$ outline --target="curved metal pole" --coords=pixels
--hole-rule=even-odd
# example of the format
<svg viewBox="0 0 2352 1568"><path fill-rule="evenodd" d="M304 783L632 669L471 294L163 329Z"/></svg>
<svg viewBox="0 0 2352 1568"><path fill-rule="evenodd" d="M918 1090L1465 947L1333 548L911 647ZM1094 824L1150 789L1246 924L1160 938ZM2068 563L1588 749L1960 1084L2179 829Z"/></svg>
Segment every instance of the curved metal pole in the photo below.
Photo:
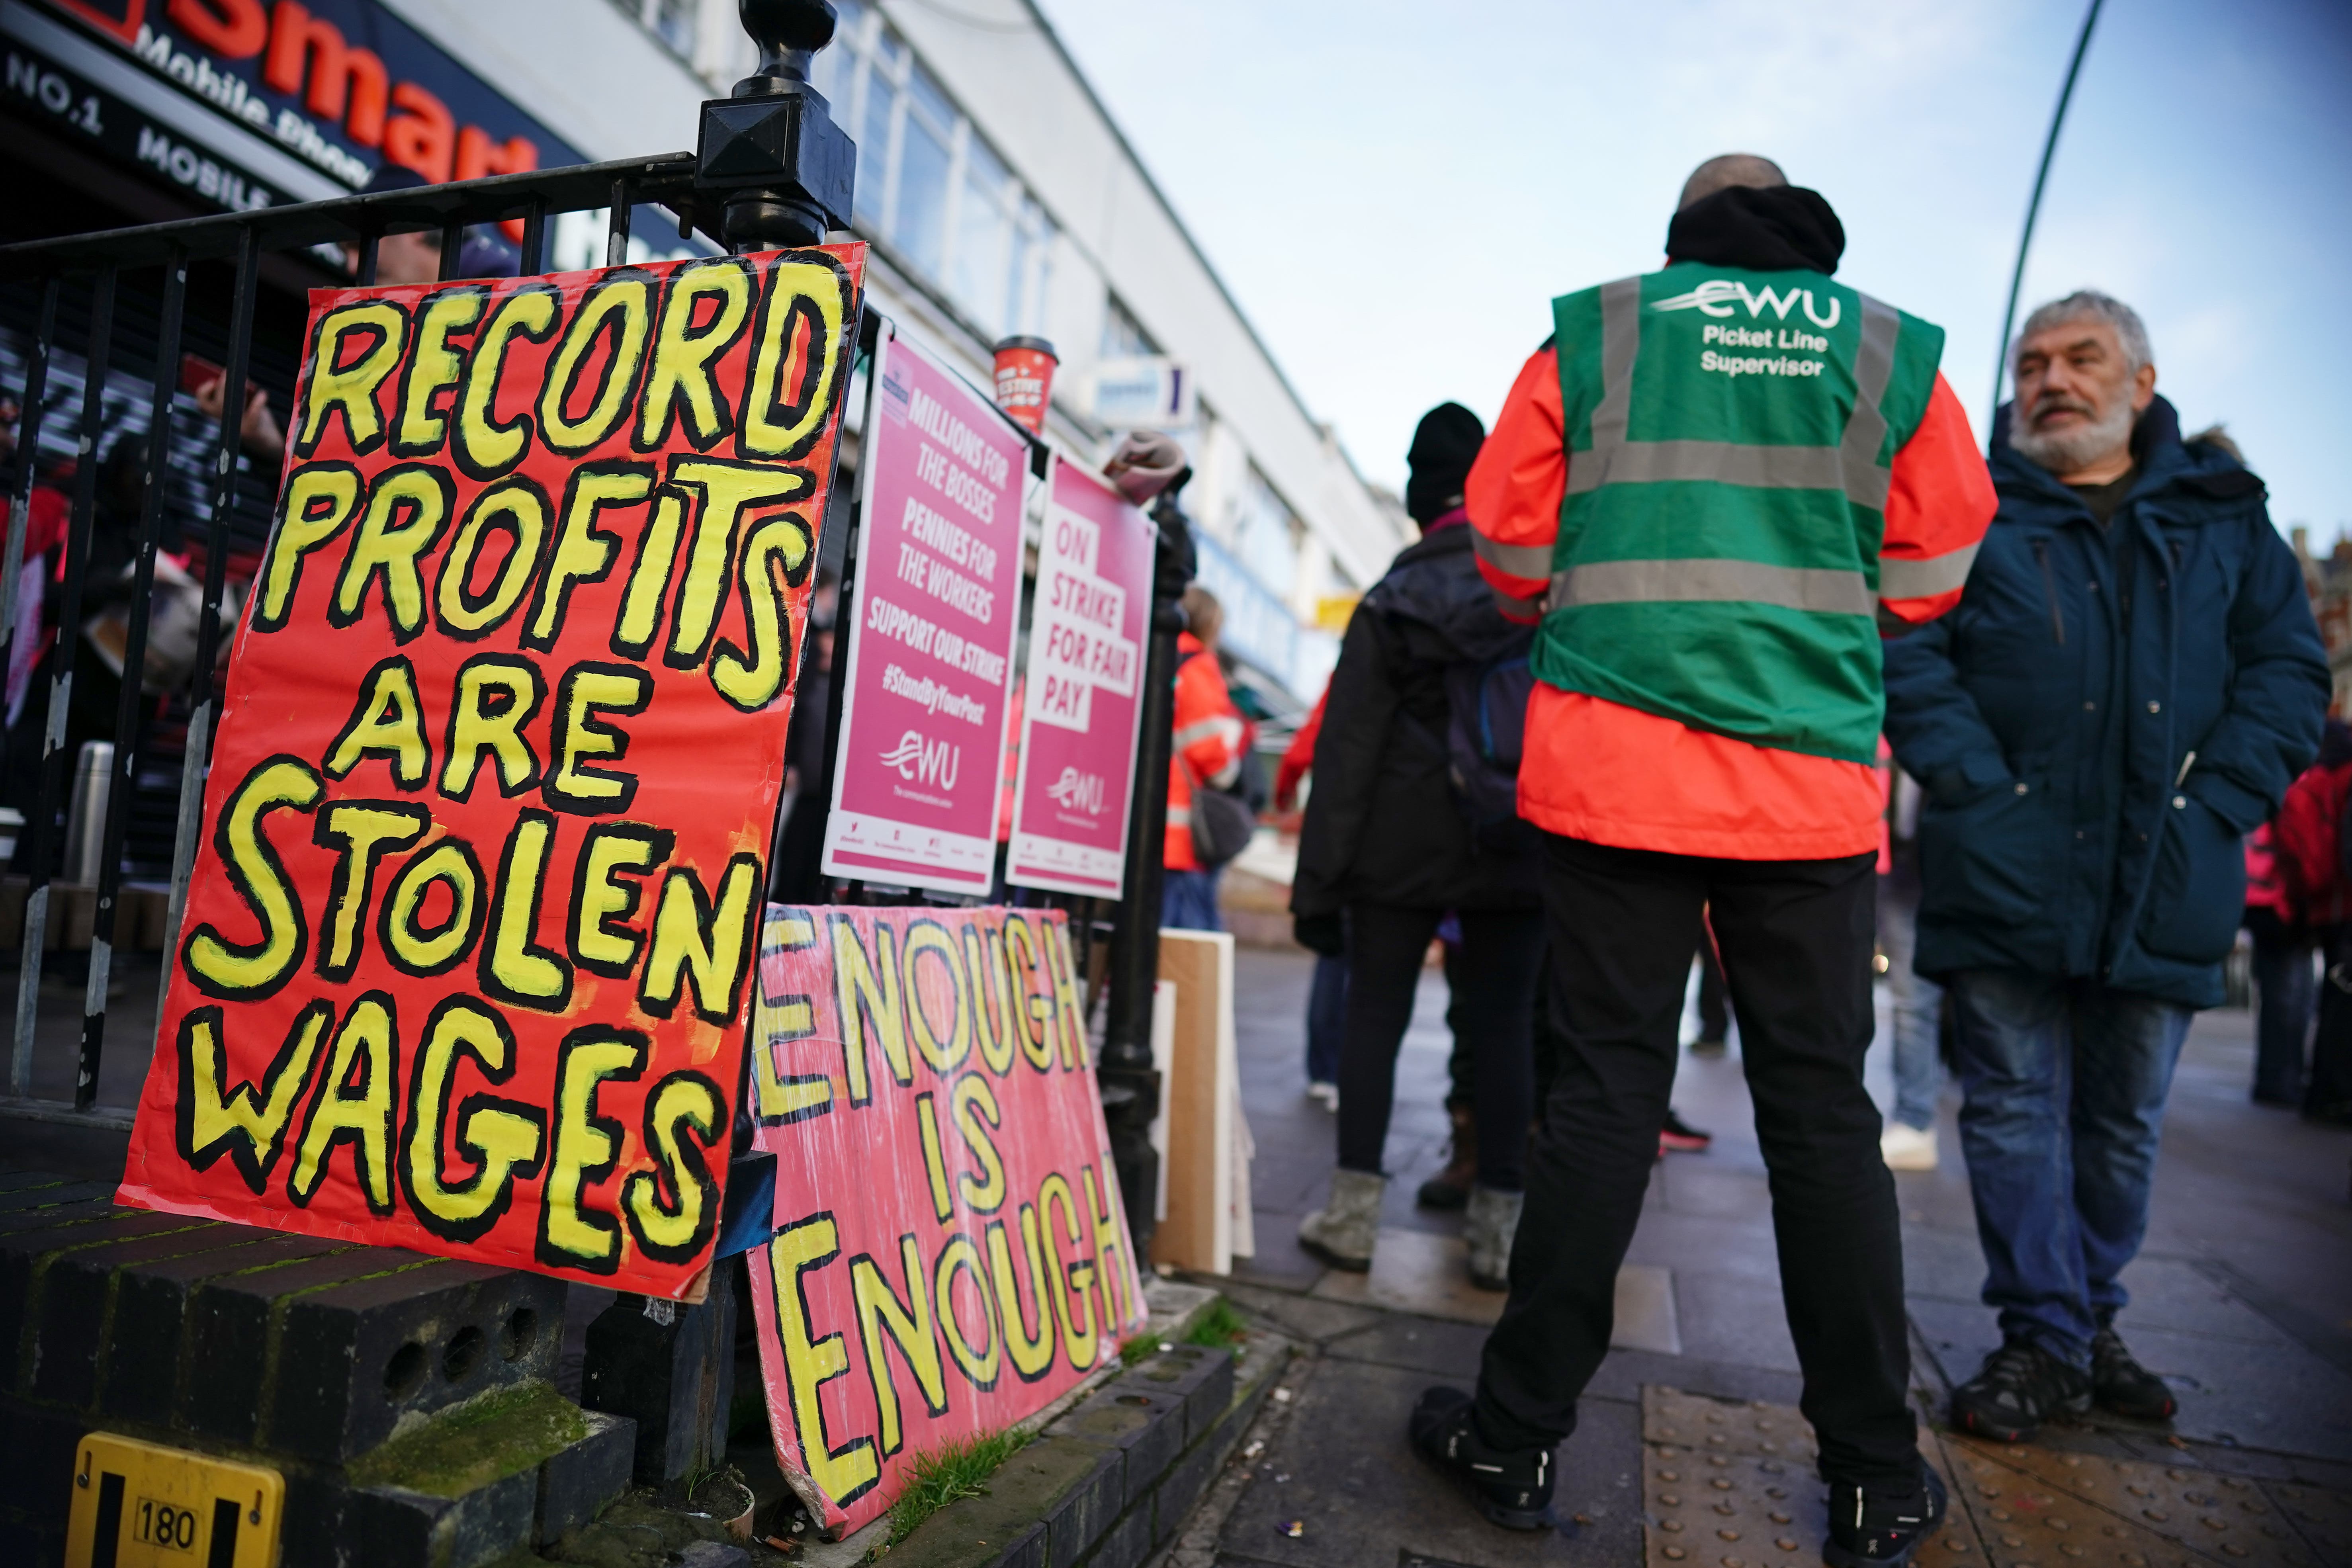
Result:
<svg viewBox="0 0 2352 1568"><path fill-rule="evenodd" d="M2090 0L2044 144L2031 198L2007 300L1985 436L1990 443L2001 402L2002 382L2008 372L2008 354L2023 275L2041 202L2059 136L2103 0Z"/></svg>

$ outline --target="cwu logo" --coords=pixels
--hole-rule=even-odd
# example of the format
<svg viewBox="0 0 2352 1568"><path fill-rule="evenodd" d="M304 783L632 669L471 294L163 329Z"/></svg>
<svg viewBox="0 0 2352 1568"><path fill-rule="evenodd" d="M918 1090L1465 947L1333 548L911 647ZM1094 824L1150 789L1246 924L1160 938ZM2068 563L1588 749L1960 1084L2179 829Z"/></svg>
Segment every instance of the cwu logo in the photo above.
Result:
<svg viewBox="0 0 2352 1568"><path fill-rule="evenodd" d="M908 729L894 747L881 754L882 765L895 770L902 780L953 790L960 768L960 748L950 742L929 741L918 729Z"/></svg>
<svg viewBox="0 0 2352 1568"><path fill-rule="evenodd" d="M1105 785L1101 776L1094 773L1081 773L1075 766L1066 765L1056 779L1045 792L1057 805L1066 810L1083 811L1090 816L1100 815L1104 805Z"/></svg>
<svg viewBox="0 0 2352 1568"><path fill-rule="evenodd" d="M1746 283L1731 279L1708 279L1688 292L1653 303L1651 309L1664 312L1696 309L1705 315L1719 318L1732 316L1734 301L1745 305L1750 319L1760 317L1769 309L1779 320L1787 321L1790 310L1801 300L1806 318L1823 331L1836 327L1842 316L1842 300L1832 294L1827 315L1819 312L1812 290L1791 288L1782 294L1768 285L1752 290Z"/></svg>

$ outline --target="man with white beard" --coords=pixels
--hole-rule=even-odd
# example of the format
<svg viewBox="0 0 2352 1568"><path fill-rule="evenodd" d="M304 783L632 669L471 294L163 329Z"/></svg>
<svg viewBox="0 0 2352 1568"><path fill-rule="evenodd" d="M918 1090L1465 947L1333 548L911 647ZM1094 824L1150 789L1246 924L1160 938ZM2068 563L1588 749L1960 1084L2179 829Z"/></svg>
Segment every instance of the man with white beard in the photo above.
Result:
<svg viewBox="0 0 2352 1568"><path fill-rule="evenodd" d="M2145 1235L2162 1110L2192 1010L2217 1005L2243 900L2242 837L2266 819L2316 748L2331 681L2297 562L2267 519L2263 484L2220 442L2182 438L2137 313L2111 297L2087 289L2039 308L2027 321L2014 354L2015 402L1995 424L1990 465L2000 503L1957 610L1885 644L1886 731L1899 762L1928 792L1919 830L1923 880L1915 968L1947 985L1955 1006L1961 1139L1988 1273L1982 1299L1999 1310L2004 1343L1952 1397L1956 1425L2005 1441L2021 1440L2047 1416L2091 1405L2157 1421L2175 1413L2172 1391L2132 1357L2114 1324L2127 1298L2119 1278Z"/></svg>

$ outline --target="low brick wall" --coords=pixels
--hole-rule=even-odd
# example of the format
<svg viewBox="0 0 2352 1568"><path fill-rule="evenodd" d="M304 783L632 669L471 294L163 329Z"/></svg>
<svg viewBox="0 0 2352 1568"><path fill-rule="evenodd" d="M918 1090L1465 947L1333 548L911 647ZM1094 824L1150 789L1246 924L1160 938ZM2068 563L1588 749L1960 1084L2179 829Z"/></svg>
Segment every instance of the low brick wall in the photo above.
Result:
<svg viewBox="0 0 2352 1568"><path fill-rule="evenodd" d="M465 1568L560 1534L629 1484L635 1423L571 1407L551 1387L562 1335L564 1286L536 1275L114 1206L107 1184L0 1173L0 1563L59 1563L79 1443L95 1429L272 1466L287 1476L284 1563L362 1568ZM404 1468L397 1456L472 1455L462 1473Z"/></svg>
<svg viewBox="0 0 2352 1568"><path fill-rule="evenodd" d="M1041 1437L1005 1463L990 1480L990 1496L961 1500L940 1510L888 1553L889 1568L1135 1568L1171 1540L1240 1440L1274 1384L1286 1353L1259 1348L1239 1362L1227 1351L1176 1344L1110 1381L1049 1425Z"/></svg>

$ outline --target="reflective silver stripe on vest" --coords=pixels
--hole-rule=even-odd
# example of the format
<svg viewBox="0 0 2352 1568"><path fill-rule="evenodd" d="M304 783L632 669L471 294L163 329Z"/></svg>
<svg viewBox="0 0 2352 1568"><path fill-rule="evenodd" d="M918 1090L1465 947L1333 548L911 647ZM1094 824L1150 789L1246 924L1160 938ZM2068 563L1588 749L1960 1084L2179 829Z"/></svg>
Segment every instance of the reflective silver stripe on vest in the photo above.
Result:
<svg viewBox="0 0 2352 1568"><path fill-rule="evenodd" d="M1213 715L1174 731L1171 740L1175 749L1184 750L1203 740L1217 739L1236 742L1242 737L1244 728L1240 721L1228 715Z"/></svg>
<svg viewBox="0 0 2352 1568"><path fill-rule="evenodd" d="M1874 616L1875 604L1864 574L1858 572L1778 566L1729 559L1691 558L1587 563L1554 576L1548 606L1553 611L1574 606L1624 603L1731 602L1773 605L1798 611Z"/></svg>
<svg viewBox="0 0 2352 1568"><path fill-rule="evenodd" d="M1856 402L1837 447L1767 446L1695 440L1637 442L1627 439L1633 372L1640 338L1640 278L1601 286L1603 394L1591 416L1591 448L1570 457L1567 493L1580 495L1617 482L1713 481L1756 488L1842 489L1854 504L1883 511L1892 479L1876 460L1888 426L1881 405L1890 375L1901 317L1893 308L1863 294L1861 335L1855 360Z"/></svg>
<svg viewBox="0 0 2352 1568"><path fill-rule="evenodd" d="M1891 484L1891 469L1879 466L1878 456L1888 428L1881 404L1890 378L1901 317L1893 308L1863 294L1861 335L1853 367L1858 396L1840 444L1848 496L1857 504L1884 512Z"/></svg>
<svg viewBox="0 0 2352 1568"><path fill-rule="evenodd" d="M1549 603L1545 595L1526 597L1517 596L1496 588L1492 590L1498 611L1507 618L1521 621L1538 619Z"/></svg>
<svg viewBox="0 0 2352 1568"><path fill-rule="evenodd" d="M1474 552L1480 560L1514 577L1541 581L1549 577L1552 565L1553 546L1512 545L1496 542L1473 527Z"/></svg>
<svg viewBox="0 0 2352 1568"><path fill-rule="evenodd" d="M1923 559L1900 559L1882 557L1880 563L1880 597L1888 600L1906 600L1930 598L1961 590L1966 584L1979 545L1974 543L1937 557Z"/></svg>

